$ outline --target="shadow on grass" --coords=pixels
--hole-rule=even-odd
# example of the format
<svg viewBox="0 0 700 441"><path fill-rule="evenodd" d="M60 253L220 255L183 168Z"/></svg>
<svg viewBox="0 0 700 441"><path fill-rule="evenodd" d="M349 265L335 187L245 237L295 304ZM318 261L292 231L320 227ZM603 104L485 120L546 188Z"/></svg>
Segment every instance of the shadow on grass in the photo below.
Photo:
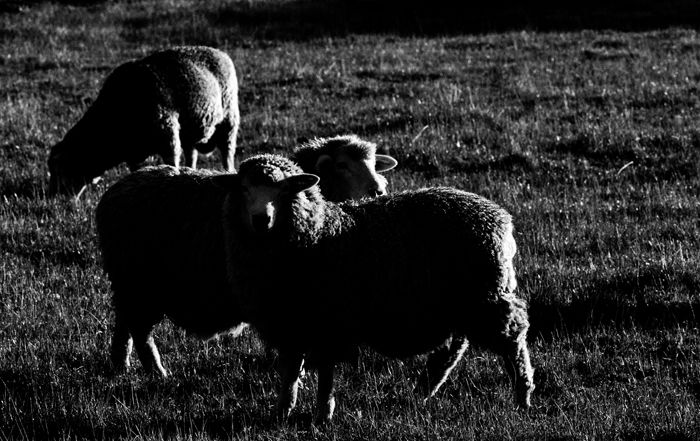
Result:
<svg viewBox="0 0 700 441"><path fill-rule="evenodd" d="M36 199L45 197L47 186L48 188L48 180L37 176L28 175L24 176L5 177L0 176L0 198L11 198L18 197L23 198Z"/></svg>
<svg viewBox="0 0 700 441"><path fill-rule="evenodd" d="M655 29L673 26L696 26L700 21L700 7L692 0L672 0L668 2L620 0L607 1L599 0L564 2L553 2L546 0L498 0L490 2L474 1L455 2L444 0L425 1L411 0L303 0L282 2L241 2L227 6L211 17L212 24L219 26L236 26L253 30L259 35L268 38L300 38L331 34L366 33L431 34L452 34L514 29L566 30L579 29L609 29L632 30Z"/></svg>
<svg viewBox="0 0 700 441"><path fill-rule="evenodd" d="M255 392L249 375L236 375L231 372L264 373L269 370L269 360L242 353L232 353L233 360L219 358L208 359L197 365L196 371L174 375L165 380L146 376L142 370L135 369L123 375L111 376L108 364L99 355L92 364L78 366L59 364L50 371L21 368L0 370L0 405L4 419L0 421L0 433L9 439L59 439L65 437L80 439L110 439L152 435L168 439L186 437L202 434L208 439L226 439L245 430L270 430L278 425L270 411L273 407L267 396L260 398ZM307 421L302 418L291 424L304 425ZM92 356L80 361L90 363Z"/></svg>
<svg viewBox="0 0 700 441"><path fill-rule="evenodd" d="M601 326L629 327L633 326L645 329L661 329L674 328L681 324L697 323L700 318L700 302L696 294L692 300L681 302L667 302L647 299L644 293L646 288L666 290L672 288L691 294L700 292L700 276L689 272L671 271L664 274L662 280L657 269L651 269L639 275L630 274L613 279L605 279L593 281L569 303L550 302L534 299L529 306L530 324L529 336L550 340L560 334L578 333ZM522 282L527 283L526 276Z"/></svg>
<svg viewBox="0 0 700 441"><path fill-rule="evenodd" d="M56 243L53 238L49 239L42 238L38 240L34 239L34 233L23 234L20 238L17 234L11 235L0 233L0 244L4 244L3 251L5 252L27 260L33 265L37 267L48 264L62 266L77 266L84 269L89 267L95 264L96 258L93 254L82 249L72 243Z"/></svg>
<svg viewBox="0 0 700 441"><path fill-rule="evenodd" d="M626 441L648 440L653 441L692 441L697 439L695 437L682 432L683 431L673 429L661 431L658 433L650 437L647 431L641 429L637 431L630 431L622 435L621 440Z"/></svg>

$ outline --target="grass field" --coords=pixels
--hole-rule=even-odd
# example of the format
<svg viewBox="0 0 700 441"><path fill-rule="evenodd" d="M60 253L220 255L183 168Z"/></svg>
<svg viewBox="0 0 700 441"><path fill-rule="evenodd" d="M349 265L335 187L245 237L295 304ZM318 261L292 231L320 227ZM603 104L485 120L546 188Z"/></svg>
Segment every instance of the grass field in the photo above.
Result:
<svg viewBox="0 0 700 441"><path fill-rule="evenodd" d="M39 2L15 2L0 11L0 439L357 439L698 440L700 429L700 32L679 27L634 32L570 30L426 34L309 30L290 38L294 25L254 17L254 2L223 1L215 4L193 0L136 0L76 6ZM107 361L111 324L110 292L96 250L93 214L100 194L127 169L113 170L79 202L46 198L48 151L85 111L110 69L125 61L174 44L206 44L227 50L238 68L241 96L240 158L261 152L288 153L298 138L352 132L371 140L399 160L400 166L387 176L395 190L431 185L451 185L488 196L512 212L517 227L519 293L530 302L530 342L537 386L529 413L514 408L507 379L495 355L472 347L437 397L425 406L410 392L423 360L390 360L365 351L356 365L344 365L337 385L339 406L333 426L320 429L310 424L315 384L307 378L298 414L287 427L272 419L276 395L275 357L267 353L252 333L202 343L165 323L156 335L171 376L166 382L147 378L138 365L129 375L110 377ZM202 167L219 167L216 156L200 162Z"/></svg>

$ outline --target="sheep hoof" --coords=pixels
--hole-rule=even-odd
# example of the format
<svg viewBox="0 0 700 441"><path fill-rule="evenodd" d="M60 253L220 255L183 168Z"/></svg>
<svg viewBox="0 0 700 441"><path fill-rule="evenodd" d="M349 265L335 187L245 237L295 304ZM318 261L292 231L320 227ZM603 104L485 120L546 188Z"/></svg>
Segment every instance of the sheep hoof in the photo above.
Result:
<svg viewBox="0 0 700 441"><path fill-rule="evenodd" d="M328 415L317 415L314 421L314 425L318 427L325 427L331 424L332 420L332 416Z"/></svg>
<svg viewBox="0 0 700 441"><path fill-rule="evenodd" d="M522 386L518 385L516 392L516 403L519 409L527 410L531 408L531 394L534 389L534 385L529 386L525 385Z"/></svg>
<svg viewBox="0 0 700 441"><path fill-rule="evenodd" d="M289 421L292 410L292 408L287 408L289 409L278 409L277 413L276 414L276 421L280 424L285 424Z"/></svg>
<svg viewBox="0 0 700 441"><path fill-rule="evenodd" d="M318 412L315 419L315 424L318 426L324 426L330 424L332 419L335 407L335 399L332 397L330 397L325 404L319 408Z"/></svg>
<svg viewBox="0 0 700 441"><path fill-rule="evenodd" d="M127 374L129 369L128 366L120 365L118 366L112 366L110 372L112 376L116 377Z"/></svg>

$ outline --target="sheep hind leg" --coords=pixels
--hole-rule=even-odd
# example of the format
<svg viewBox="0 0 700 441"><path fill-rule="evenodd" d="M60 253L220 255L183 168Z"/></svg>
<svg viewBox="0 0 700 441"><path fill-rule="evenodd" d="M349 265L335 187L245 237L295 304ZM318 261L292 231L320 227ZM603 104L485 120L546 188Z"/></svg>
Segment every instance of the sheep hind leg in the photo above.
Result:
<svg viewBox="0 0 700 441"><path fill-rule="evenodd" d="M233 117L231 117L218 124L210 142L218 148L220 153L222 165L225 171L230 172L235 172L234 159L236 148L236 142L238 127L238 121Z"/></svg>
<svg viewBox="0 0 700 441"><path fill-rule="evenodd" d="M535 387L533 379L534 371L531 365L528 347L525 338L524 334L515 341L508 342L502 354L504 362L504 368L514 386L515 399L516 403L519 407L527 409L531 406L531 394Z"/></svg>
<svg viewBox="0 0 700 441"><path fill-rule="evenodd" d="M183 151L180 136L180 125L176 115L169 115L161 124L159 134L157 137L156 145L161 145L163 149L161 152L161 156L165 164L179 168L182 154L183 156Z"/></svg>
<svg viewBox="0 0 700 441"><path fill-rule="evenodd" d="M533 379L534 371L531 365L529 352L526 339L529 323L524 301L513 299L507 302L507 315L501 317L501 322L504 326L495 342L494 348L502 357L504 361L504 368L514 387L516 405L523 408L529 408L531 404L530 397L535 387Z"/></svg>
<svg viewBox="0 0 700 441"><path fill-rule="evenodd" d="M438 349L429 354L425 369L422 372L415 389L417 393L424 397L424 401L435 395L439 388L443 385L454 368L462 357L468 347L469 343L466 337L462 336L454 336L451 341L447 342Z"/></svg>
<svg viewBox="0 0 700 441"><path fill-rule="evenodd" d="M164 378L168 376L167 370L163 367L160 355L152 335L152 331L155 323L147 325L143 325L129 328L132 336L135 348L142 365L148 374L157 374Z"/></svg>
<svg viewBox="0 0 700 441"><path fill-rule="evenodd" d="M316 423L322 425L330 422L332 418L335 407L335 400L333 392L334 372L334 363L329 361L330 362L323 362L318 369L318 381L317 404Z"/></svg>
<svg viewBox="0 0 700 441"><path fill-rule="evenodd" d="M290 415L296 404L298 393L298 389L301 382L301 375L303 370L304 360L303 355L296 353L287 353L280 350L279 361L279 368L281 379L281 386L279 395L278 410L278 419L282 421L286 420Z"/></svg>

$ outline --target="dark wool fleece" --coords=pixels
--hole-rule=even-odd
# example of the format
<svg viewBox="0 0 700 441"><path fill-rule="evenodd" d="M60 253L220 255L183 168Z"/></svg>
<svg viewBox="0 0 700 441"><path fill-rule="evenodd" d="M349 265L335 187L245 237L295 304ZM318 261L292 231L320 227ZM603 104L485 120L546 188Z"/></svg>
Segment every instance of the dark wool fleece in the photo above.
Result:
<svg viewBox="0 0 700 441"><path fill-rule="evenodd" d="M238 240L236 215L230 211L226 215L228 258L234 280L240 284L242 303L248 321L274 346L319 357L340 358L355 346L364 344L388 355L400 357L423 353L437 346L454 332L463 333L474 342L489 344L491 339L497 339L507 325L510 313L519 314L525 306L511 292L510 268L503 265L502 244L512 222L509 214L486 198L451 188L433 188L404 192L355 203L336 204L324 201L315 187L289 199L287 211L279 215L275 228L270 235L248 235Z"/></svg>
<svg viewBox="0 0 700 441"><path fill-rule="evenodd" d="M236 326L241 322L236 296L231 292L226 275L222 220L222 205L226 195L237 182L237 176L183 168L179 170L169 166L144 168L123 178L107 190L97 207L96 222L105 271L112 283L114 294L113 301L117 310L138 311L146 317L167 315L175 324L203 337L208 337Z"/></svg>

